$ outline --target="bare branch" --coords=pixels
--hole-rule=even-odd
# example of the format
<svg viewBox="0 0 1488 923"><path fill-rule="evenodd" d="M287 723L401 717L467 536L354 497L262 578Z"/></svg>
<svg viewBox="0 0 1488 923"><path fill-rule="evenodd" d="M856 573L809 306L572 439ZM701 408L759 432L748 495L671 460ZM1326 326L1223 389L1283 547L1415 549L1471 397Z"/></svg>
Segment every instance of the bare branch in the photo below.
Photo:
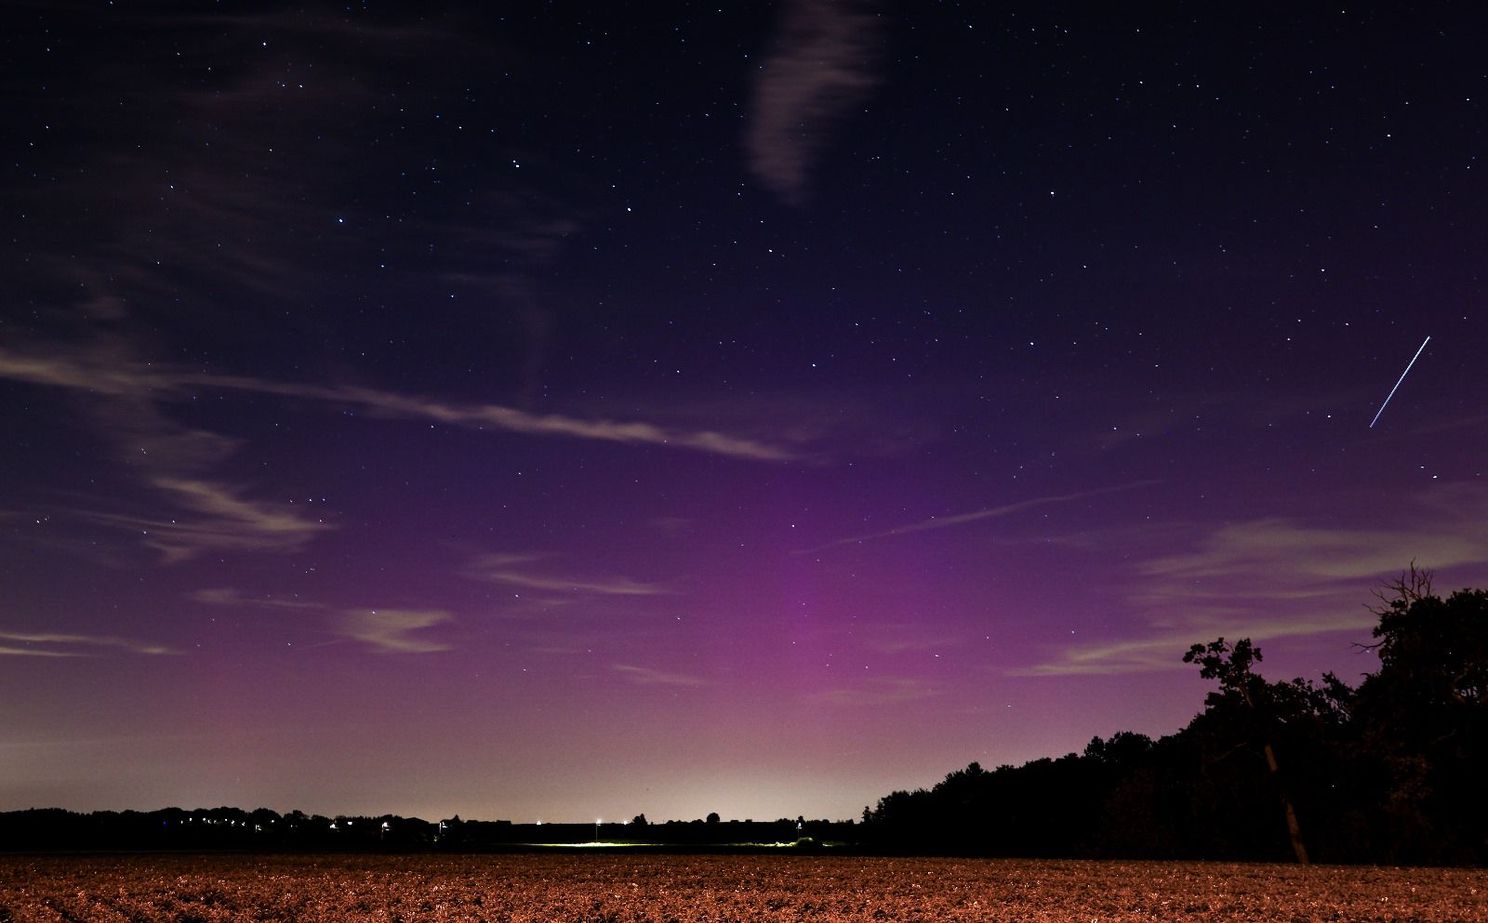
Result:
<svg viewBox="0 0 1488 923"><path fill-rule="evenodd" d="M1369 607L1371 612L1377 615L1382 615L1399 607L1407 608L1416 602L1434 596L1432 583L1433 573L1429 569L1419 568L1413 558L1407 570L1395 579L1372 591L1372 595L1381 603L1379 607Z"/></svg>

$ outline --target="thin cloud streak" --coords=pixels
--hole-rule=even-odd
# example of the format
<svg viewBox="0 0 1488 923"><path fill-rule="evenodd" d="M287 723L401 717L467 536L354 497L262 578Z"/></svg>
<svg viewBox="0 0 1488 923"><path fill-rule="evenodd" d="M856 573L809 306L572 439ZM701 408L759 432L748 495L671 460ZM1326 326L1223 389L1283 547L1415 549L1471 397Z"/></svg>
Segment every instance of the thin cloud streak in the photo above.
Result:
<svg viewBox="0 0 1488 923"><path fill-rule="evenodd" d="M525 566L542 559L540 555L491 554L479 557L466 569L466 576L474 579L527 588L568 593L617 596L650 596L673 595L676 591L659 584L642 582L621 576L598 578L535 572Z"/></svg>
<svg viewBox="0 0 1488 923"><path fill-rule="evenodd" d="M0 645L0 656L28 656L60 658L88 656L78 652L66 652L42 649L20 648Z"/></svg>
<svg viewBox="0 0 1488 923"><path fill-rule="evenodd" d="M1076 493L1037 498L973 512L933 518L883 531L836 540L812 548L797 550L793 554L809 554L844 545L854 544L877 539L956 526L987 519L1001 518L1042 506L1078 500L1158 484L1160 480L1148 479L1117 486Z"/></svg>
<svg viewBox="0 0 1488 923"><path fill-rule="evenodd" d="M473 429L490 428L523 434L557 436L586 440L679 448L748 460L785 461L799 457L795 451L779 446L707 430L671 430L646 422L578 418L557 414L537 414L497 404L456 404L364 387L311 385L238 376L146 371L133 367L106 367L96 364L80 364L61 357L42 358L18 354L0 346L0 378L117 396L149 396L163 400L186 396L184 392L197 388L275 395L357 407L391 417L433 421Z"/></svg>
<svg viewBox="0 0 1488 923"><path fill-rule="evenodd" d="M1040 664L1005 671L1005 675L1019 677L1112 675L1193 670L1192 666L1182 661L1182 655L1191 645L1222 637L1234 639L1245 637L1262 641L1355 631L1365 637L1377 618L1356 604L1353 611L1328 612L1322 611L1281 619L1255 619L1252 613L1230 612L1221 617L1211 612L1212 620L1133 640L1091 644L1065 649L1056 659Z"/></svg>
<svg viewBox="0 0 1488 923"><path fill-rule="evenodd" d="M621 663L611 664L611 669L638 685L696 688L708 685L707 681L701 678L685 674L667 672L645 667Z"/></svg>
<svg viewBox="0 0 1488 923"><path fill-rule="evenodd" d="M298 600L281 599L270 596L256 597L246 596L233 587L199 589L186 595L188 600L214 606L249 606L278 609L322 611L328 607L318 603Z"/></svg>
<svg viewBox="0 0 1488 923"><path fill-rule="evenodd" d="M1305 526L1285 518L1268 518L1222 527L1210 536L1199 551L1154 559L1141 567L1142 574L1176 582L1230 576L1240 573L1294 574L1298 577L1331 580L1363 579L1395 571L1412 559L1428 562L1436 569L1485 560L1488 555L1488 538L1475 529L1448 531L1319 529Z"/></svg>
<svg viewBox="0 0 1488 923"><path fill-rule="evenodd" d="M118 637L60 633L0 631L0 641L54 646L43 648L18 648L8 645L0 646L0 655L56 657L84 657L97 655L84 650L69 650L64 647L93 648L97 647L114 648L133 653L149 655L172 655L180 652L166 646ZM65 649L57 650L56 645L62 645Z"/></svg>

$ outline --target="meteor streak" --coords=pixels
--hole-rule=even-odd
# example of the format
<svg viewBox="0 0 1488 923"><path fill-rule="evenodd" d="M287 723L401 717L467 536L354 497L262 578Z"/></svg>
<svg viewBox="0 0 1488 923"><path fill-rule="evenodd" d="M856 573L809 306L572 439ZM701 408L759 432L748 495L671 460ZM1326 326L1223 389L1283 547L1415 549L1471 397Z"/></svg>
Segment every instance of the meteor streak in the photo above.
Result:
<svg viewBox="0 0 1488 923"><path fill-rule="evenodd" d="M1373 428L1396 391L1422 352L1423 352L1431 337L1427 336L1409 363L1400 377L1392 388L1371 422L1368 428Z"/></svg>

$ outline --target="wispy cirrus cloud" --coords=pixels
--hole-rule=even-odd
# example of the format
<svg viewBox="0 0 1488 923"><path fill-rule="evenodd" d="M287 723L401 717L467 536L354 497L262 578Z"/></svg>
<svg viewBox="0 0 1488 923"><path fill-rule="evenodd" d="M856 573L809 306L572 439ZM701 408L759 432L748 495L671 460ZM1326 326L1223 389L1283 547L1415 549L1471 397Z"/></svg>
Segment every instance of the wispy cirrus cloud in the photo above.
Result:
<svg viewBox="0 0 1488 923"><path fill-rule="evenodd" d="M202 388L269 395L336 405L348 405L387 417L424 420L473 429L489 429L532 435L675 448L751 460L778 461L793 459L799 454L789 447L707 430L670 429L647 422L581 418L559 414L540 414L498 404L455 403L358 386L331 386L286 382L242 376L212 375L129 364L106 364L86 357L54 353L49 355L23 354L0 346L0 377L111 396L146 396L162 402L188 399L192 393Z"/></svg>
<svg viewBox="0 0 1488 923"><path fill-rule="evenodd" d="M937 517L881 531L835 540L812 548L797 550L794 554L809 554L844 545L855 544L872 540L957 526L980 521L1006 517L1043 506L1074 501L1157 484L1159 480L1143 480L1128 484L1075 493L1035 498L1001 506L964 513Z"/></svg>
<svg viewBox="0 0 1488 923"><path fill-rule="evenodd" d="M1070 645L1044 662L1008 671L1014 675L1102 675L1182 669L1181 654L1192 644L1220 637L1272 640L1351 632L1365 634L1378 619L1363 605L1371 588L1380 586L1412 562L1433 570L1472 567L1488 568L1488 535L1481 525L1488 517L1488 490L1476 484L1443 485L1414 498L1405 511L1368 528L1319 528L1297 518L1269 517L1211 527L1194 538L1187 551L1152 556L1138 564L1122 605L1149 628L1137 637Z"/></svg>
<svg viewBox="0 0 1488 923"><path fill-rule="evenodd" d="M1222 526L1211 534L1197 551L1156 558L1141 566L1140 573L1157 579L1159 588L1172 587L1183 591L1186 581L1270 573L1272 581L1357 580L1398 570L1411 559L1431 562L1431 566L1443 568L1488 558L1488 536L1479 528L1457 528L1447 531L1416 529L1325 529L1308 526L1293 519L1275 517Z"/></svg>
<svg viewBox="0 0 1488 923"><path fill-rule="evenodd" d="M0 346L0 378L65 389L77 395L86 416L112 445L119 462L159 499L157 504L136 501L146 512L124 513L88 508L70 510L72 516L135 536L140 543L159 552L165 564L180 563L203 553L238 552L294 552L334 526L286 504L250 499L245 488L208 477L204 473L234 455L241 440L175 423L159 407L162 386L150 366L137 362L118 342L103 342L67 351L56 350L22 353Z"/></svg>
<svg viewBox="0 0 1488 923"><path fill-rule="evenodd" d="M337 627L340 634L366 645L375 653L425 653L452 650L451 645L416 636L412 633L451 621L449 613L439 610L370 609L341 612Z"/></svg>
<svg viewBox="0 0 1488 923"><path fill-rule="evenodd" d="M114 342L70 349L54 347L23 352L0 345L0 378L57 388L77 395L104 436L113 443L120 461L162 498L163 509L131 514L82 508L71 513L134 536L140 543L161 553L164 564L180 563L207 552L295 553L336 526L304 509L250 497L249 489L208 476L211 469L237 452L242 440L175 423L164 411L173 402L189 403L204 389L264 395L336 406L351 406L378 417L426 420L466 428L683 449L749 460L780 461L795 457L794 449L706 430L666 428L649 423L583 419L553 414L537 414L498 405L456 404L363 387L313 385L240 376L212 375L138 361ZM663 588L622 580L561 580L562 586L548 583L552 576L506 568L498 568L490 577L531 588L642 596L665 592Z"/></svg>
<svg viewBox="0 0 1488 923"><path fill-rule="evenodd" d="M194 513L195 517L149 518L100 513L88 514L89 518L101 523L139 532L144 544L161 552L165 563L179 563L204 552L223 551L260 551L291 552L300 550L315 536L334 527L330 524L308 518L282 505L244 499L235 487L205 481L161 477L152 479L150 485L168 493L179 506Z"/></svg>
<svg viewBox="0 0 1488 923"><path fill-rule="evenodd" d="M164 645L118 637L64 633L0 631L0 655L52 657L80 657L97 656L100 649L113 649L131 653L149 655L163 655L178 654L177 650Z"/></svg>
<svg viewBox="0 0 1488 923"><path fill-rule="evenodd" d="M497 404L455 404L364 388L339 387L335 388L301 387L287 389L249 379L230 379L234 384L226 386L356 405L370 411L416 419L423 419L470 428L489 428L532 435L558 436L576 439L678 448L750 460L781 461L797 457L795 452L787 448L707 430L672 430L646 422L579 418L557 414L537 414ZM211 381L199 381L201 385L212 386Z"/></svg>
<svg viewBox="0 0 1488 923"><path fill-rule="evenodd" d="M708 685L708 681L700 677L687 674L669 672L641 666L621 663L611 664L612 670L638 685L694 688Z"/></svg>
<svg viewBox="0 0 1488 923"><path fill-rule="evenodd" d="M1340 605L1336 610L1327 604L1314 610L1298 610L1283 618L1269 618L1239 609L1193 613L1178 627L1171 626L1135 639L1078 645L1067 648L1048 661L1005 671L1009 676L1059 676L1104 675L1192 670L1192 666L1182 661L1182 655L1191 645L1222 637L1265 641L1353 631L1365 637L1377 618L1360 606L1357 599L1343 601L1338 594L1329 594L1329 603Z"/></svg>
<svg viewBox="0 0 1488 923"><path fill-rule="evenodd" d="M354 641L366 645L373 653L427 653L453 650L452 644L413 633L454 622L454 616L442 609L362 608L344 608L307 600L245 595L231 586L194 590L186 598L209 605L321 613L329 631L341 639Z"/></svg>
<svg viewBox="0 0 1488 923"><path fill-rule="evenodd" d="M613 596L657 596L674 594L676 590L659 583L649 583L622 576L581 576L554 572L552 567L535 567L547 556L531 554L488 554L479 556L466 567L465 574L470 578L520 587L570 594Z"/></svg>
<svg viewBox="0 0 1488 923"><path fill-rule="evenodd" d="M776 45L765 60L755 81L753 106L745 140L750 168L768 188L795 205L804 200L812 161L829 140L835 123L877 83L874 67L877 20L872 4L857 0L792 0L783 5Z"/></svg>
<svg viewBox="0 0 1488 923"><path fill-rule="evenodd" d="M187 594L187 600L217 606L248 606L292 610L323 610L328 607L318 603L296 599L289 599L272 596L248 596L231 587L201 588Z"/></svg>

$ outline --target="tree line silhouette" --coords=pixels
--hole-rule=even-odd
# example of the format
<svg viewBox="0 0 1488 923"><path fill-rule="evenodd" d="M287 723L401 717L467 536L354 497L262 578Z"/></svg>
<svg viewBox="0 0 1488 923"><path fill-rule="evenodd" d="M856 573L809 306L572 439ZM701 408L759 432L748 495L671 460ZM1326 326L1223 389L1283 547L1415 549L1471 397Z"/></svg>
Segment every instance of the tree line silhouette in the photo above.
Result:
<svg viewBox="0 0 1488 923"><path fill-rule="evenodd" d="M1321 680L1269 681L1254 671L1263 654L1249 639L1194 644L1182 658L1218 684L1186 728L1156 740L1130 731L1092 740L1082 753L986 771L975 762L927 790L892 792L864 811L864 842L883 851L1013 855L1320 861L1336 863L1484 864L1488 855L1488 591L1464 589L1443 599L1431 591L1431 573L1412 567L1380 593L1372 642L1358 647L1378 654L1379 668L1353 687L1328 673Z"/></svg>
<svg viewBox="0 0 1488 923"><path fill-rule="evenodd" d="M1444 599L1432 592L1430 573L1413 566L1380 593L1372 642L1357 646L1378 655L1379 668L1353 687L1329 673L1320 680L1270 681L1255 671L1263 652L1248 639L1194 644L1182 658L1217 684L1187 727L1156 740L1129 731L1094 739L1080 752L987 771L975 762L928 789L892 792L864 811L861 821L722 821L715 812L702 821L651 823L639 814L629 823L520 825L505 821L425 820L395 816L336 817L233 808L77 813L51 808L0 813L0 849L466 850L607 840L692 849L710 844L789 843L810 850L828 842L874 853L1260 860L1408 864L1486 864L1488 850L1488 591L1463 589Z"/></svg>
<svg viewBox="0 0 1488 923"><path fill-rule="evenodd" d="M669 851L711 850L742 851L776 850L785 845L804 852L855 842L856 822L781 818L773 821L721 820L717 812L699 820L650 823L642 813L628 822L558 823L514 823L509 820L464 820L457 816L438 821L396 815L331 817L294 811L282 815L265 807L250 811L234 807L188 810L173 807L154 811L102 811L82 813L53 808L0 812L0 851L180 850L270 852L404 852L433 850L468 851L556 848L602 843L612 847L655 847Z"/></svg>

